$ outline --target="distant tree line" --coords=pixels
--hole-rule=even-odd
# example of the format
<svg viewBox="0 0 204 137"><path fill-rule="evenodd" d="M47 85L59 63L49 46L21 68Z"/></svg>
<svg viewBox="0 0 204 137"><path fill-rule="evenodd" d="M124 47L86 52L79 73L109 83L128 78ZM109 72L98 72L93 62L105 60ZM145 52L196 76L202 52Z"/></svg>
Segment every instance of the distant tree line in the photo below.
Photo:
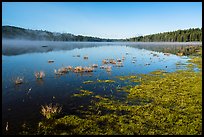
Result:
<svg viewBox="0 0 204 137"><path fill-rule="evenodd" d="M21 28L13 26L2 26L2 38L13 39L19 39L36 40L40 40L57 41L86 41L103 42L107 42L118 41L122 41L118 39L106 39L95 37L85 36L79 35L75 35L68 33L58 33L46 31L40 30L33 30Z"/></svg>
<svg viewBox="0 0 204 137"><path fill-rule="evenodd" d="M13 39L20 39L35 40L39 40L58 41L84 41L103 42L112 42L119 41L138 42L162 42L160 41L167 42L187 42L198 41L202 41L202 29L196 28L189 29L185 30L179 30L171 32L167 32L149 35L136 37L131 38L127 39L106 39L95 37L85 36L79 35L75 35L68 33L59 33L46 31L40 30L33 30L21 28L13 26L2 26L2 38Z"/></svg>
<svg viewBox="0 0 204 137"><path fill-rule="evenodd" d="M201 29L199 28L189 28L191 29L183 30L179 30L171 32L167 32L155 34L143 36L135 37L128 39L127 40L127 41L134 42L162 42L160 41L165 42L189 42L198 41L202 41L202 27Z"/></svg>

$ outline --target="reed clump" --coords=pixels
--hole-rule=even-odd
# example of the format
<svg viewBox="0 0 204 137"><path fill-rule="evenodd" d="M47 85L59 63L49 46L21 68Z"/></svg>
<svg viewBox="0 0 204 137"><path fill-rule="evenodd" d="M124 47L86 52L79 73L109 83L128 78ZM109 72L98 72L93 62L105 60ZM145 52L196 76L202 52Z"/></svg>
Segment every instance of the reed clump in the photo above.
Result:
<svg viewBox="0 0 204 137"><path fill-rule="evenodd" d="M35 72L35 75L36 79L43 79L45 77L45 73L42 71L38 72Z"/></svg>
<svg viewBox="0 0 204 137"><path fill-rule="evenodd" d="M52 105L54 104L50 103L49 105L41 106L41 112L40 113L45 117L48 119L54 118L54 117L60 113L61 113L62 107L58 105L60 104L58 104Z"/></svg>
<svg viewBox="0 0 204 137"><path fill-rule="evenodd" d="M13 80L16 85L22 84L24 79L23 77L18 77L14 79Z"/></svg>

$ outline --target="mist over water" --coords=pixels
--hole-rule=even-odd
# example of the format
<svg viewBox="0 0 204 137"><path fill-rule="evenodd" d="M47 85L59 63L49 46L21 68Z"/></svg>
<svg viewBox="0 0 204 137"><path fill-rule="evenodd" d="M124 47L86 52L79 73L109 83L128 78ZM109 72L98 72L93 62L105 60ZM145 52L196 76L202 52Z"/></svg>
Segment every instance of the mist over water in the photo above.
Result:
<svg viewBox="0 0 204 137"><path fill-rule="evenodd" d="M107 45L114 45L133 46L136 48L139 48L152 49L153 45L155 47L175 46L179 46L196 45L202 45L202 42L74 42L54 41L33 41L29 40L9 39L3 39L2 42L2 54L6 56L17 55L29 53L48 52L62 50L72 50L76 48L80 49L81 48L91 47L95 47Z"/></svg>

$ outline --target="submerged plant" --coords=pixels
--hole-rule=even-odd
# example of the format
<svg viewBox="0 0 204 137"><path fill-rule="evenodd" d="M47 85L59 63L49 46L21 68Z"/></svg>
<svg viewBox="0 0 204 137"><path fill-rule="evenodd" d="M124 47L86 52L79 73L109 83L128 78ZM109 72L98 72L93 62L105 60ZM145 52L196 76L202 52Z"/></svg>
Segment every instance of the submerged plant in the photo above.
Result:
<svg viewBox="0 0 204 137"><path fill-rule="evenodd" d="M62 107L58 105L60 104L53 105L51 102L49 105L41 106L41 112L40 113L45 117L48 119L52 118L59 114L61 112L62 108Z"/></svg>

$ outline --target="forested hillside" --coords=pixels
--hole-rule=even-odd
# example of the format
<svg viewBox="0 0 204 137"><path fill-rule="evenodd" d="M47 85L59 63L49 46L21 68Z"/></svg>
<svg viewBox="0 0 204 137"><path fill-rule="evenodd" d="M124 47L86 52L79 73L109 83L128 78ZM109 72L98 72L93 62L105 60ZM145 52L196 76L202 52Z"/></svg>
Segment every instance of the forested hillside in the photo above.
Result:
<svg viewBox="0 0 204 137"><path fill-rule="evenodd" d="M171 32L167 32L149 35L136 37L125 39L105 39L96 37L92 37L79 35L75 35L68 33L62 33L52 32L40 30L33 30L27 29L11 26L2 26L2 38L13 39L20 39L35 40L39 40L58 41L84 41L103 42L123 41L136 42L185 42L202 41L202 29L196 28L189 29L185 30L179 30Z"/></svg>
<svg viewBox="0 0 204 137"><path fill-rule="evenodd" d="M68 33L62 33L52 32L40 30L33 30L27 29L11 26L2 26L2 38L13 39L19 39L36 40L40 40L57 41L90 41L103 42L116 41L118 40L110 39L103 39L95 37L84 36L80 35L75 35Z"/></svg>
<svg viewBox="0 0 204 137"><path fill-rule="evenodd" d="M197 28L193 28L191 29L184 30L180 30L169 32L167 32L155 34L143 36L135 37L128 39L127 40L127 41L136 42L162 42L160 41L169 42L189 42L198 41L202 41L202 27L201 29Z"/></svg>

